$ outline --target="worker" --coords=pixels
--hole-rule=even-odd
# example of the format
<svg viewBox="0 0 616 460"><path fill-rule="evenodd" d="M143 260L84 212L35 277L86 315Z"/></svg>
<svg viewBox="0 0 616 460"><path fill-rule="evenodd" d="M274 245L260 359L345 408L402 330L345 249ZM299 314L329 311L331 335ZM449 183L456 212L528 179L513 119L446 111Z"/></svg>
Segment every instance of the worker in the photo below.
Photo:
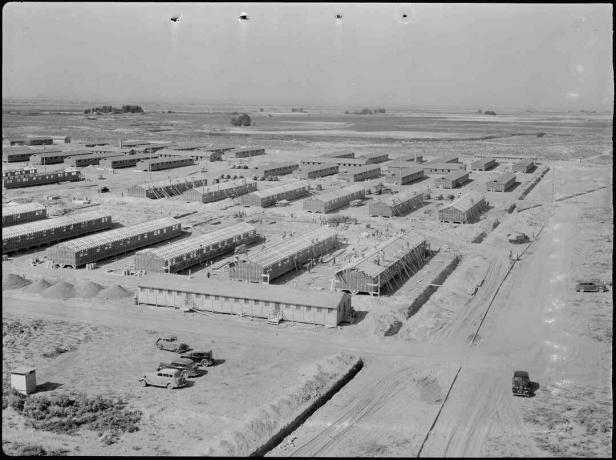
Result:
<svg viewBox="0 0 616 460"><path fill-rule="evenodd" d="M209 279L211 275L209 271L208 271L206 275L208 279Z"/></svg>

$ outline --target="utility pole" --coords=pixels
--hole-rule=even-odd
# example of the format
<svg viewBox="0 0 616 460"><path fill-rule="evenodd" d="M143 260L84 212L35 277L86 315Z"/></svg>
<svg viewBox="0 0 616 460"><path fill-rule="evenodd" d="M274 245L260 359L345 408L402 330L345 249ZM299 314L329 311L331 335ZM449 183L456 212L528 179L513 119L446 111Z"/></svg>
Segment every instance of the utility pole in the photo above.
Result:
<svg viewBox="0 0 616 460"><path fill-rule="evenodd" d="M554 165L553 169L553 173L552 190L552 201L553 205L555 203L554 199L555 191L555 171L556 167Z"/></svg>

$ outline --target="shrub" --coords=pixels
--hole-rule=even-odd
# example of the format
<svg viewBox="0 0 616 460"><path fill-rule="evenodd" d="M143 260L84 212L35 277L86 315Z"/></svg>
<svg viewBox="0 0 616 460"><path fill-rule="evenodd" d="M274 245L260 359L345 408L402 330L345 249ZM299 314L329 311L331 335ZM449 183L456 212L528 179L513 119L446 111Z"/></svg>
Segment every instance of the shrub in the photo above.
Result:
<svg viewBox="0 0 616 460"><path fill-rule="evenodd" d="M15 390L16 389L11 388L7 400L7 404L12 408L18 412L23 412L24 406L26 400L26 396ZM3 409L4 407L4 400L3 402Z"/></svg>
<svg viewBox="0 0 616 460"><path fill-rule="evenodd" d="M244 113L240 115L232 118L231 121L232 126L251 126L252 122L252 121L249 115L245 113ZM234 111L234 115L236 114Z"/></svg>

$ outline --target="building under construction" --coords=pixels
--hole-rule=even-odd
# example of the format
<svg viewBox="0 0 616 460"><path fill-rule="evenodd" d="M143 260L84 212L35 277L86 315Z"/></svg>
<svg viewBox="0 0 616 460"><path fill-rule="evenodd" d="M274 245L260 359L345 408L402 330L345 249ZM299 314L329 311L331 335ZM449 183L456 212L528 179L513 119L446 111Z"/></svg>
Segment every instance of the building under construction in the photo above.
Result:
<svg viewBox="0 0 616 460"><path fill-rule="evenodd" d="M33 174L27 174L10 177L3 179L3 184L5 188L18 188L32 186L42 185L67 181L80 181L82 178L81 172L77 171L68 171L58 170L56 171L44 172Z"/></svg>
<svg viewBox="0 0 616 460"><path fill-rule="evenodd" d="M338 165L324 163L326 164L315 165L303 167L299 172L298 176L301 179L307 180L308 179L314 179L319 177L323 177L339 173L339 169Z"/></svg>
<svg viewBox="0 0 616 460"><path fill-rule="evenodd" d="M112 226L111 215L100 211L92 211L79 214L30 222L9 227L2 230L3 246L3 254L55 243L70 238L74 238L86 234L110 228Z"/></svg>
<svg viewBox="0 0 616 460"><path fill-rule="evenodd" d="M136 164L136 169L142 171L155 171L175 168L194 165L194 161L192 158L185 156L176 156L174 157L143 159Z"/></svg>
<svg viewBox="0 0 616 460"><path fill-rule="evenodd" d="M147 249L139 251L135 254L135 269L148 272L175 273L203 263L220 255L231 252L238 246L242 244L249 244L259 239L256 229L252 226L243 222L196 236L191 237L160 247Z"/></svg>
<svg viewBox="0 0 616 460"><path fill-rule="evenodd" d="M303 202L303 210L310 212L327 213L339 208L347 205L352 201L358 199L363 199L365 196L365 188L361 185L357 184L326 192L307 198Z"/></svg>
<svg viewBox="0 0 616 460"><path fill-rule="evenodd" d="M133 185L128 188L128 196L155 199L168 198L179 195L195 187L199 187L207 185L207 179L189 176L181 178L169 179L153 182Z"/></svg>
<svg viewBox="0 0 616 460"><path fill-rule="evenodd" d="M302 268L307 263L316 263L320 256L337 247L338 242L336 232L325 227L321 227L303 234L288 238L276 243L272 243L259 250L245 255L239 256L237 260L229 264L229 279L259 283L267 283L291 271Z"/></svg>
<svg viewBox="0 0 616 460"><path fill-rule="evenodd" d="M396 282L400 282L410 277L425 264L428 247L426 240L420 236L403 234L393 237L382 243L357 260L349 263L336 272L333 282L334 289L348 291L353 294L362 293L379 296L387 289L391 292Z"/></svg>
<svg viewBox="0 0 616 460"><path fill-rule="evenodd" d="M188 190L182 194L182 198L187 201L196 201L204 203L219 201L228 198L236 198L246 194L257 190L257 184L255 181L239 180L215 184L205 187L198 187Z"/></svg>
<svg viewBox="0 0 616 460"><path fill-rule="evenodd" d="M244 206L254 206L267 207L275 204L276 202L284 200L292 200L304 196L308 193L308 185L302 182L294 182L292 183L286 184L267 189L258 190L240 197L240 203Z"/></svg>
<svg viewBox="0 0 616 460"><path fill-rule="evenodd" d="M265 149L260 147L246 147L244 148L236 148L232 150L232 154L237 158L243 158L255 156L260 155L265 155Z"/></svg>
<svg viewBox="0 0 616 460"><path fill-rule="evenodd" d="M385 182L389 184L400 185L406 185L422 179L426 177L423 169L419 166L407 165L409 166L395 166L389 165L388 170L389 174L385 178Z"/></svg>
<svg viewBox="0 0 616 460"><path fill-rule="evenodd" d="M140 154L138 155L126 155L119 157L107 157L99 161L99 166L105 169L109 169L110 170L123 168L134 167L142 160L147 160L157 158L157 154Z"/></svg>
<svg viewBox="0 0 616 460"><path fill-rule="evenodd" d="M346 172L339 175L340 178L348 182L359 182L371 179L381 177L381 167L374 165L367 165L362 167L352 168Z"/></svg>
<svg viewBox="0 0 616 460"><path fill-rule="evenodd" d="M126 254L137 249L159 243L177 236L181 235L181 223L172 218L162 218L145 222L131 226L111 230L93 235L75 239L57 244L46 250L47 258L62 267L70 266L74 268L122 254Z"/></svg>
<svg viewBox="0 0 616 460"><path fill-rule="evenodd" d="M437 177L434 182L436 187L440 187L446 189L450 189L457 188L469 181L469 174L466 170L451 171L447 176Z"/></svg>
<svg viewBox="0 0 616 460"><path fill-rule="evenodd" d="M26 223L47 218L45 206L35 202L10 206L2 206L2 227L6 227L14 225Z"/></svg>
<svg viewBox="0 0 616 460"><path fill-rule="evenodd" d="M501 192L505 192L515 184L516 180L516 175L510 172L505 172L499 176L487 182L486 185L488 191Z"/></svg>
<svg viewBox="0 0 616 460"><path fill-rule="evenodd" d="M380 216L385 217L398 217L403 216L423 205L423 193L409 191L407 192L399 193L386 198L379 197L368 202L368 215L374 217Z"/></svg>
<svg viewBox="0 0 616 460"><path fill-rule="evenodd" d="M289 174L299 168L299 166L296 162L288 161L284 161L286 162L271 163L264 165L255 166L255 170L261 171L261 174L266 177L269 176L276 176Z"/></svg>
<svg viewBox="0 0 616 460"><path fill-rule="evenodd" d="M480 214L487 209L487 204L483 195L475 191L469 191L464 195L438 211L440 222L463 223L471 223L475 222Z"/></svg>
<svg viewBox="0 0 616 460"><path fill-rule="evenodd" d="M351 297L348 293L323 291L309 291L291 288L286 286L245 284L231 281L220 281L210 280L206 282L177 275L149 275L141 278L137 284L137 303L161 306L166 306L184 309L188 308L216 313L230 314L260 318L276 317L286 321L334 327L345 321L350 321L352 316Z"/></svg>
<svg viewBox="0 0 616 460"><path fill-rule="evenodd" d="M471 165L471 169L475 171L486 171L494 168L499 164L492 158L480 158L472 161Z"/></svg>

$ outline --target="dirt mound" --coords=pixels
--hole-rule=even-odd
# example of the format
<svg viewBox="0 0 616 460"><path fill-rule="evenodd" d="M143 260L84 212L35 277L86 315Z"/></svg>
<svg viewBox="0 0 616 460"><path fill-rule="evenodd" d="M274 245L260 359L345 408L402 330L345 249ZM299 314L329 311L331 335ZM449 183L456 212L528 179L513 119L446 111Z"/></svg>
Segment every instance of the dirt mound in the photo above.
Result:
<svg viewBox="0 0 616 460"><path fill-rule="evenodd" d="M101 290L104 290L104 286L94 282L90 281L83 281L85 282L80 282L75 285L75 297L82 298L89 298L97 296Z"/></svg>
<svg viewBox="0 0 616 460"><path fill-rule="evenodd" d="M6 289L17 289L27 285L31 284L31 281L21 276L16 274L10 273L3 276L2 282L2 286L3 290Z"/></svg>
<svg viewBox="0 0 616 460"><path fill-rule="evenodd" d="M32 293L40 293L45 290L49 288L53 284L42 278L33 283L23 290Z"/></svg>
<svg viewBox="0 0 616 460"><path fill-rule="evenodd" d="M99 298L112 299L118 299L128 297L132 295L131 292L120 285L115 284L102 290L95 296Z"/></svg>
<svg viewBox="0 0 616 460"><path fill-rule="evenodd" d="M441 388L436 378L432 376L425 376L419 379L415 379L415 381L418 386L420 390L422 400L430 404L437 404L442 402L444 396Z"/></svg>
<svg viewBox="0 0 616 460"><path fill-rule="evenodd" d="M71 298L75 296L75 290L73 284L63 281L61 281L48 288L41 292L43 295L48 296L52 298Z"/></svg>

